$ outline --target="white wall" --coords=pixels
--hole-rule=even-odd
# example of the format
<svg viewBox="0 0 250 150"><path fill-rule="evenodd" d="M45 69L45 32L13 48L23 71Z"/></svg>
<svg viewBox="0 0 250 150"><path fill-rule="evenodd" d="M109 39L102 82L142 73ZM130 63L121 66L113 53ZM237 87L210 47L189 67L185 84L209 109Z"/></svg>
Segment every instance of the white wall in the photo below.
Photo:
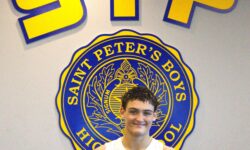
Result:
<svg viewBox="0 0 250 150"><path fill-rule="evenodd" d="M162 21L166 6L167 1L159 1L145 0L141 1L140 21L132 22L111 22L109 16L109 0L96 0L86 1L88 12L87 20L80 27L34 43L27 45L24 41L17 19L24 15L15 10L10 0L0 2L0 148L7 150L31 150L36 149L40 150L51 149L69 150L73 148L69 140L64 136L59 127L58 118L55 101L55 97L59 87L59 78L62 71L68 64L75 50L87 44L98 35L104 33L112 33L124 28L132 29L142 33L151 33L156 35L161 38L164 42L179 49L185 62L190 66L194 73L196 78L196 86L200 99L200 104L196 116L196 125L193 132L184 143L183 150L220 150L247 149L250 141L250 121L249 117L250 111L250 68L250 0L239 0L236 9L229 13L223 14L218 13L201 8L196 9L190 29L185 28L170 24Z"/></svg>

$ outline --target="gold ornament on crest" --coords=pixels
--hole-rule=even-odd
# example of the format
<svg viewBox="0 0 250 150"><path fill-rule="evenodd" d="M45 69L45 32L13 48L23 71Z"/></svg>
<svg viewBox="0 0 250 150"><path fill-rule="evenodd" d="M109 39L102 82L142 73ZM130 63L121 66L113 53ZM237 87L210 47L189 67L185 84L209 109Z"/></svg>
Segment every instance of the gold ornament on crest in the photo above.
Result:
<svg viewBox="0 0 250 150"><path fill-rule="evenodd" d="M136 72L129 62L128 61L126 58L121 65L121 67L116 71L115 78L119 79L121 81L121 85L122 84L128 83L133 84L133 80L137 77L138 77L137 73Z"/></svg>

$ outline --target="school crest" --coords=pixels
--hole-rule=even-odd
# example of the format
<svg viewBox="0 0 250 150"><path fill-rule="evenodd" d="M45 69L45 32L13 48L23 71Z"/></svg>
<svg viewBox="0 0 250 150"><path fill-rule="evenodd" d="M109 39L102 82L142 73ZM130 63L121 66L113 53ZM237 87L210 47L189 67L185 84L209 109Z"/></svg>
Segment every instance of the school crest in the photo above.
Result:
<svg viewBox="0 0 250 150"><path fill-rule="evenodd" d="M71 141L75 149L91 150L106 142L116 139L123 135L124 125L120 116L119 111L121 103L121 97L127 90L139 85L148 87L155 95L159 97L160 105L158 111L158 118L153 124L150 133L153 137L162 141L167 145L180 149L188 136L194 128L195 114L198 104L198 96L194 87L194 77L192 71L183 61L177 49L164 43L156 36L149 34L140 34L131 30L122 30L111 35L100 35L88 45L83 47L76 51L70 63L61 74L59 91L57 95L57 106L60 116L60 125L62 130Z"/></svg>

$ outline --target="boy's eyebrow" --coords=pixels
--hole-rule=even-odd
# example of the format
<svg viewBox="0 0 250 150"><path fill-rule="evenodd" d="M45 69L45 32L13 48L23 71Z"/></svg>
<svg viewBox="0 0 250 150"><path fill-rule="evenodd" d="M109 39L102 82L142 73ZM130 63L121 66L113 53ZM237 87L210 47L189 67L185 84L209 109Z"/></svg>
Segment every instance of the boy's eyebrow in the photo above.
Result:
<svg viewBox="0 0 250 150"><path fill-rule="evenodd" d="M139 109L132 107L128 108L130 110L135 110L139 111ZM147 109L143 109L145 110L141 110L144 111L153 112L153 110Z"/></svg>

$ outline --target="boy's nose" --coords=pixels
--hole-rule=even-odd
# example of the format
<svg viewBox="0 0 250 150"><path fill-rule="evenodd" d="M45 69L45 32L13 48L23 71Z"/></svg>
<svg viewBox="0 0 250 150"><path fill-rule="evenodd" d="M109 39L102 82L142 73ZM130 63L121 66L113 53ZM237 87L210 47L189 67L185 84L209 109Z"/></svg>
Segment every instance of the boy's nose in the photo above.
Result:
<svg viewBox="0 0 250 150"><path fill-rule="evenodd" d="M143 121L144 119L144 117L142 113L138 113L136 117L136 120L139 121Z"/></svg>

